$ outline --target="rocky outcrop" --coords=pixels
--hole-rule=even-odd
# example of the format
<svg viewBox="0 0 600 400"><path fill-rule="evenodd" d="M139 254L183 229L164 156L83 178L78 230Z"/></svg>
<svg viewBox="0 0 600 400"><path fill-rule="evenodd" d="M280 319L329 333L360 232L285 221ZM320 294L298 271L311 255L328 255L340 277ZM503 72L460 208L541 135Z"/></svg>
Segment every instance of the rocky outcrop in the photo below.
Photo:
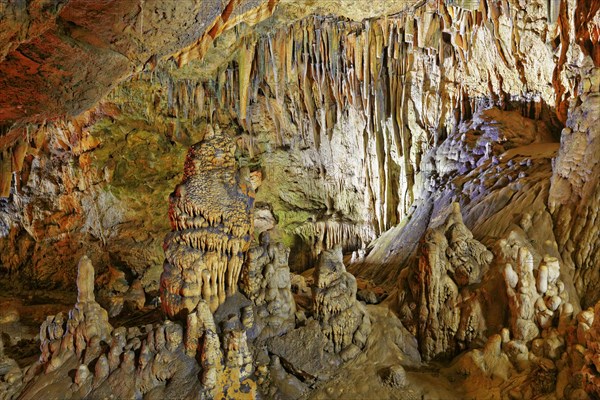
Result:
<svg viewBox="0 0 600 400"><path fill-rule="evenodd" d="M152 0L139 3L126 0L113 2L109 7L78 0L67 0L57 2L37 1L9 5L1 11L7 22L7 28L0 36L0 85L6 94L1 101L0 125L26 119L41 120L59 115L80 113L90 107L109 91L116 81L124 79L145 66L155 64L157 59L171 54L186 46L193 46L198 42L208 44L225 29L244 19L257 22L271 14L275 1L258 2L247 0L232 2L221 0L202 3L168 4ZM175 18L179 23L173 24Z"/></svg>
<svg viewBox="0 0 600 400"><path fill-rule="evenodd" d="M355 277L347 272L343 263L341 246L337 246L332 249L323 251L319 257L319 260L314 272L313 301L314 315L321 325L321 329L331 344L335 353L339 353L343 360L347 360L355 357L364 346L371 331L371 323L370 318L364 306L356 298L357 286Z"/></svg>
<svg viewBox="0 0 600 400"><path fill-rule="evenodd" d="M333 376L336 370L343 362L340 356L333 351L333 347L330 339L322 332L320 323L314 320L309 320L305 326L289 332L282 336L271 338L268 342L268 348L271 353L277 356L285 367L297 376L306 381L326 380Z"/></svg>
<svg viewBox="0 0 600 400"><path fill-rule="evenodd" d="M272 242L269 232L265 232L260 235L260 244L250 248L247 254L240 282L240 290L257 306L254 323L261 339L280 335L295 327L295 319L296 305L292 294L290 273L288 265L289 250L281 243Z"/></svg>
<svg viewBox="0 0 600 400"><path fill-rule="evenodd" d="M492 261L493 255L485 246L473 238L473 234L464 225L459 205L454 203L451 211L443 224L436 228L429 229L422 240L419 253L418 269L403 271L399 285L400 291L400 313L404 324L416 333L419 340L421 354L425 360L437 358L451 357L477 339L481 338L487 328L482 309L481 300L476 289Z"/></svg>
<svg viewBox="0 0 600 400"><path fill-rule="evenodd" d="M572 314L573 306L569 302L569 295L564 283L560 278L561 267L558 259L549 255L542 257L529 247L525 240L513 231L507 239L501 240L498 245L499 249L498 253L499 263L505 263L502 271L508 297L510 330L515 339L525 342L529 342L538 336L541 331L556 324L561 314L567 313Z"/></svg>
<svg viewBox="0 0 600 400"><path fill-rule="evenodd" d="M239 391L241 382L245 382L245 392L250 399L255 393L247 379L253 371L253 360L246 338L246 328L234 318L224 324L220 336L208 304L202 299L188 315L185 326L169 320L139 327L120 327L113 330L108 323L107 311L101 308L94 300L93 269L88 259L82 259L79 266L77 303L67 318L60 314L48 318L40 330L40 337L42 354L37 362L23 371L23 377L21 381L21 370L2 371L3 382L11 383L6 394L24 399L47 398L130 398L144 396L159 396L167 398L210 398L228 391Z"/></svg>
<svg viewBox="0 0 600 400"><path fill-rule="evenodd" d="M190 149L185 165L183 182L176 187L170 198L169 216L173 232L165 238L166 259L161 280L161 296L163 308L168 316L185 315L194 309L201 299L206 300L213 312L227 297L236 292L244 255L249 247L252 233L251 215L254 199L254 194L247 177L240 174L234 156L235 144L226 133L209 128L204 140Z"/></svg>

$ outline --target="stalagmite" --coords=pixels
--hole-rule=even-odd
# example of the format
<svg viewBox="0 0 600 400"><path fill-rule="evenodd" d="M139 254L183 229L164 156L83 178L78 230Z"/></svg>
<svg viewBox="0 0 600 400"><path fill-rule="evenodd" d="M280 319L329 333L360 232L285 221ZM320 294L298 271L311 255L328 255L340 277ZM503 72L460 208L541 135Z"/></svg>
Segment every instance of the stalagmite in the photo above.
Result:
<svg viewBox="0 0 600 400"><path fill-rule="evenodd" d="M509 303L510 314L509 318L511 334L515 339L525 342L529 342L539 336L542 331L555 325L556 317L564 316L572 306L568 303L569 295L565 290L565 286L559 276L560 267L557 259L548 255L542 257L532 252L525 239L513 230L506 238L499 241L498 246L498 254L500 259L507 262L504 272L504 277ZM534 259L541 259L540 265L535 265ZM565 307L560 312L559 307L565 302Z"/></svg>
<svg viewBox="0 0 600 400"><path fill-rule="evenodd" d="M178 315L185 316L194 309L201 299L206 300L213 312L230 295L236 292L242 265L244 252L248 249L252 232L251 212L253 205L254 193L249 181L244 180L237 168L234 156L235 144L230 136L216 127L214 132L210 126L203 141L191 148L185 162L183 182L177 186L170 198L169 215L173 231L165 238L166 261L161 279L161 294L163 310L171 317Z"/></svg>
<svg viewBox="0 0 600 400"><path fill-rule="evenodd" d="M260 332L260 338L266 338L282 334L294 328L296 307L291 290L291 282L288 264L289 250L281 243L272 242L268 231L260 234L260 244L250 248L247 254L240 282L240 290L258 307L257 318L254 322Z"/></svg>
<svg viewBox="0 0 600 400"><path fill-rule="evenodd" d="M337 245L332 249L322 251L314 273L313 302L314 312L321 325L321 329L333 346L334 351L341 354L342 359L348 360L355 357L365 345L371 330L371 320L364 306L356 300L357 287L355 278L345 270L342 260L341 246Z"/></svg>
<svg viewBox="0 0 600 400"><path fill-rule="evenodd" d="M600 0L313 0L119 1L109 8L88 1L5 1L0 9L0 332L0 399L211 399L424 398L588 400L600 396L600 65ZM170 191L168 223L165 217L166 199ZM182 175L178 168L189 150ZM63 304L76 293L76 304Z"/></svg>
<svg viewBox="0 0 600 400"><path fill-rule="evenodd" d="M481 309L481 298L476 289L494 256L485 246L473 238L473 234L464 225L459 205L453 202L451 211L443 224L427 231L421 243L418 267L403 274L399 286L402 291L400 306L404 325L415 331L419 340L423 358L430 359L449 357L466 347L472 341L483 337L486 327L484 316Z"/></svg>

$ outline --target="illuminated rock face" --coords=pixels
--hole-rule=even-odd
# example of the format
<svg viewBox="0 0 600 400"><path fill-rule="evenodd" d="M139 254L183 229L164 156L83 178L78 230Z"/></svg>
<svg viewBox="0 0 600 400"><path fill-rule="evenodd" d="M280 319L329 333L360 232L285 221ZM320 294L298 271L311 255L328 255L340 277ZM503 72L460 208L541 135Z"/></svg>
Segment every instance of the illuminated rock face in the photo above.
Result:
<svg viewBox="0 0 600 400"><path fill-rule="evenodd" d="M234 156L235 145L230 137L217 128L214 132L209 128L204 140L190 148L185 164L183 181L170 196L169 215L173 231L166 237L164 245L166 256L161 282L161 297L164 311L171 317L191 312L203 298L214 312L227 296L235 293L243 262L243 254L249 247L252 231L251 214L254 202L254 194L248 180L239 173Z"/></svg>

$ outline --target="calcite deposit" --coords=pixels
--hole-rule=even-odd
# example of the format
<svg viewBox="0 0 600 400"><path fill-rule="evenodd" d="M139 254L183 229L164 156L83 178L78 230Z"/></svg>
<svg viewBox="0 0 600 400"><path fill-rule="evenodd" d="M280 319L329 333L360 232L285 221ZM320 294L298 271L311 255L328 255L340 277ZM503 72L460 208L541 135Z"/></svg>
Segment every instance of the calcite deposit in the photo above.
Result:
<svg viewBox="0 0 600 400"><path fill-rule="evenodd" d="M369 315L364 307L356 298L357 287L356 278L346 271L343 263L341 246L337 246L332 249L323 251L319 257L319 260L314 272L313 301L314 312L323 332L333 347L333 351L340 354L343 359L350 359L357 355L365 345L372 327Z"/></svg>
<svg viewBox="0 0 600 400"><path fill-rule="evenodd" d="M596 399L600 393L600 0L206 0L156 1L27 0L0 3L0 399L357 399Z"/></svg>
<svg viewBox="0 0 600 400"><path fill-rule="evenodd" d="M259 325L260 337L266 338L280 335L295 327L295 318L296 306L291 289L291 279L288 264L289 250L281 243L272 243L269 232L263 232L260 237L260 244L249 249L243 270L240 285L241 290L257 307L257 319L253 322Z"/></svg>
<svg viewBox="0 0 600 400"><path fill-rule="evenodd" d="M205 135L203 141L191 148L185 162L183 181L170 196L169 216L173 232L166 237L164 246L166 255L164 271L161 277L161 296L163 308L168 316L185 315L194 309L200 300L205 300L214 312L226 297L236 292L243 263L243 253L248 249L253 229L251 215L254 199L254 193L247 176L241 174L234 159L235 144L228 135L217 128L214 132L211 128Z"/></svg>
<svg viewBox="0 0 600 400"><path fill-rule="evenodd" d="M463 222L459 204L453 202L451 211L444 222L438 227L429 229L425 234L420 245L418 266L413 269L406 268L400 276L399 289L399 310L403 323L419 337L422 357L428 359L450 357L469 346L472 341L483 338L487 328L481 304L482 296L478 289L493 257L492 253L482 244L476 240Z"/></svg>
<svg viewBox="0 0 600 400"><path fill-rule="evenodd" d="M206 302L201 299L196 308L190 312L185 326L169 320L139 327L119 327L114 330L108 322L108 313L94 299L94 272L89 259L83 257L78 268L78 301L67 318L61 314L49 317L40 327L41 354L38 361L28 368L22 376L10 368L10 360L3 358L8 370L3 376L5 381L13 385L5 392L9 399L20 390L19 398L32 399L43 397L51 399L68 398L128 398L161 396L165 398L213 398L222 393L223 385L234 387L247 379L252 372L252 356L249 350L245 328L234 318L223 324L222 343L217 335L216 324ZM249 387L245 396L252 399L253 390Z"/></svg>

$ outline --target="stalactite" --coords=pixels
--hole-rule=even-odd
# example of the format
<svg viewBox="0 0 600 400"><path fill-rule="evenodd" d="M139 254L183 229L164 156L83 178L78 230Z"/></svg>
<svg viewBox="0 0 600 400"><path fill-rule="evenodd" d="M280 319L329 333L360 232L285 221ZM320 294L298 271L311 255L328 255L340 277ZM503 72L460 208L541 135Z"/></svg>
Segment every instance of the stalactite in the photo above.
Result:
<svg viewBox="0 0 600 400"><path fill-rule="evenodd" d="M3 151L0 156L0 197L9 197L10 193L12 178L11 159L11 155L9 151Z"/></svg>
<svg viewBox="0 0 600 400"><path fill-rule="evenodd" d="M366 225L359 226L352 223L329 220L329 221L306 222L298 227L295 232L299 236L307 243L313 244L313 259L317 257L321 251L331 249L338 245L342 245L345 251L349 251L364 248L366 244L375 238L374 230L370 226Z"/></svg>
<svg viewBox="0 0 600 400"><path fill-rule="evenodd" d="M252 67L252 60L254 59L255 41L250 43L244 43L238 54L239 76L240 76L239 83L240 105L239 119L245 123L247 110L249 90L248 90L250 83Z"/></svg>

